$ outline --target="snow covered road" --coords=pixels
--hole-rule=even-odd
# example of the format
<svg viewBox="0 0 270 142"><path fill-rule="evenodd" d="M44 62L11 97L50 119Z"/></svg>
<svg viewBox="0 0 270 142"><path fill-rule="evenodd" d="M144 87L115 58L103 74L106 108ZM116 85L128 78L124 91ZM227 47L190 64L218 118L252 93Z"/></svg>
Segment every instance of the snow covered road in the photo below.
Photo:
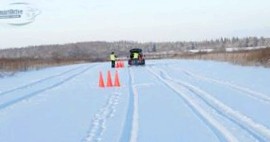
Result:
<svg viewBox="0 0 270 142"><path fill-rule="evenodd" d="M266 142L270 141L270 87L270 70L259 67L243 67L229 64L209 61L175 60L160 60L156 61L148 61L145 67L133 67L118 69L121 87L103 88L98 87L99 72L102 71L104 75L109 69L113 74L116 69L110 69L108 63L83 64L58 67L20 73L13 76L0 79L0 142L177 142L181 141L216 142L257 142L255 141Z"/></svg>

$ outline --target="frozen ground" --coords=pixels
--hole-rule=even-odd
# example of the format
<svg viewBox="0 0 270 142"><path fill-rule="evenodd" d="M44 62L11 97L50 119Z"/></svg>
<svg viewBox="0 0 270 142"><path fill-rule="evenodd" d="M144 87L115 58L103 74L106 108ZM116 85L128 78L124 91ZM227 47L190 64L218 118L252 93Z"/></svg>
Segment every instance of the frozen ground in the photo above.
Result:
<svg viewBox="0 0 270 142"><path fill-rule="evenodd" d="M98 88L99 71L103 72L103 77L106 78L106 74L109 69L114 76L115 69L110 69L108 63L84 64L50 68L37 71L24 72L0 79L0 142L127 142L217 142L221 141L236 142L266 142L270 141L270 70L259 67L243 67L224 63L208 61L174 60L161 60L157 61L148 61L145 67L133 67L118 69L121 84L121 88Z"/></svg>

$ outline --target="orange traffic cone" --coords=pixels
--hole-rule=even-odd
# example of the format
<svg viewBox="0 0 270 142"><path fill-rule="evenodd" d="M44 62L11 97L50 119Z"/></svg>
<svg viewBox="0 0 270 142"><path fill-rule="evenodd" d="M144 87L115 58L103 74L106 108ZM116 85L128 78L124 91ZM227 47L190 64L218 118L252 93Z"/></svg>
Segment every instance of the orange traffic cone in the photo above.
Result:
<svg viewBox="0 0 270 142"><path fill-rule="evenodd" d="M119 62L118 60L116 63L116 68L119 68L120 67Z"/></svg>
<svg viewBox="0 0 270 142"><path fill-rule="evenodd" d="M102 73L101 71L99 74L99 87L104 88L105 87L103 78Z"/></svg>
<svg viewBox="0 0 270 142"><path fill-rule="evenodd" d="M110 71L108 71L107 76L107 87L112 87L113 85L112 84L111 75Z"/></svg>
<svg viewBox="0 0 270 142"><path fill-rule="evenodd" d="M122 68L121 60L119 60L119 68Z"/></svg>
<svg viewBox="0 0 270 142"><path fill-rule="evenodd" d="M120 87L120 83L118 73L117 69L115 75L115 79L114 86L116 87Z"/></svg>

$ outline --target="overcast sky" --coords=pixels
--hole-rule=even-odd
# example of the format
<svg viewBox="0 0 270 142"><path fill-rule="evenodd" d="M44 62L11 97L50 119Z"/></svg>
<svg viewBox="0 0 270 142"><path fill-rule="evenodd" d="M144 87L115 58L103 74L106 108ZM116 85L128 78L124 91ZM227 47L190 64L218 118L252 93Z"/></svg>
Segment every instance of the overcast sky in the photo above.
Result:
<svg viewBox="0 0 270 142"><path fill-rule="evenodd" d="M236 36L242 37L245 36L261 36L270 37L270 0L20 0L19 2L26 2L30 3L43 12L39 15L33 23L22 26L13 26L5 24L0 18L0 48L21 47L23 46L34 45L77 42L80 41L108 41L129 40L142 42L155 41L167 41L202 40ZM17 0L1 0L0 5L3 6L13 2L18 2Z"/></svg>

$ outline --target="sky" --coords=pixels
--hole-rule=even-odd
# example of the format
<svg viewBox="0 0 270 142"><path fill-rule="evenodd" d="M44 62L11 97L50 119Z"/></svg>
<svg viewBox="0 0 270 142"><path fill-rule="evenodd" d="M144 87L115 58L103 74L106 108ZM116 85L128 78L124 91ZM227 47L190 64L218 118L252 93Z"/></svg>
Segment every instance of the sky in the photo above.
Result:
<svg viewBox="0 0 270 142"><path fill-rule="evenodd" d="M75 0L1 0L0 5L2 9L10 3L17 2L24 2L29 3L34 7L40 10L41 14L36 17L34 22L21 26L14 26L6 24L5 21L0 19L0 48L4 48L23 47L32 45L53 44L60 44L87 41L116 41L123 40L143 42L148 42L153 41L157 42L170 41L197 41L214 39L222 37L232 37L259 36L270 37L270 0Z"/></svg>

